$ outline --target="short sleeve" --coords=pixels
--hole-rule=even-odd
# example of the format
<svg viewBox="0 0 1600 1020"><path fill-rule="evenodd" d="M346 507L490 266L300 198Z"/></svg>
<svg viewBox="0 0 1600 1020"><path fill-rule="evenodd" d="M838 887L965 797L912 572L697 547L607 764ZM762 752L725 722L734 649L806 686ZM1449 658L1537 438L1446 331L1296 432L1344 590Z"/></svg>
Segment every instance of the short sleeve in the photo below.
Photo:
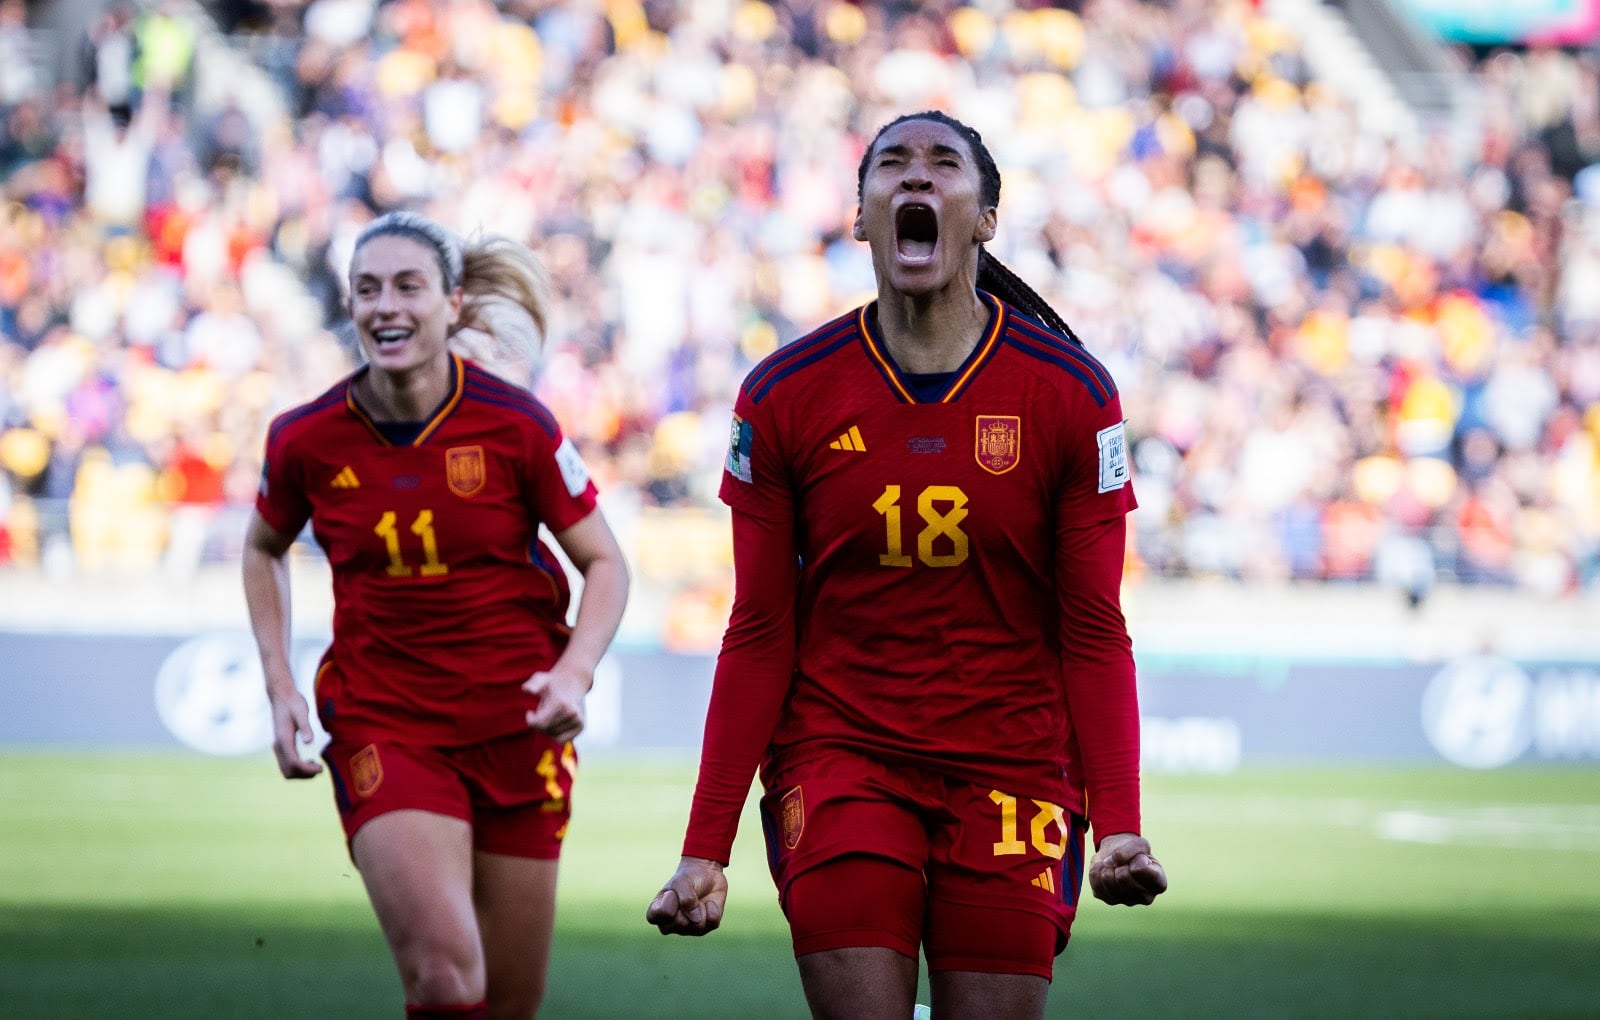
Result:
<svg viewBox="0 0 1600 1020"><path fill-rule="evenodd" d="M525 497L534 514L555 534L586 518L597 506L597 490L583 457L569 438L557 427L552 434L536 429L527 467Z"/></svg>
<svg viewBox="0 0 1600 1020"><path fill-rule="evenodd" d="M311 514L311 505L306 495L302 469L281 429L275 425L269 431L255 507L260 517L279 534L290 537L298 536Z"/></svg>

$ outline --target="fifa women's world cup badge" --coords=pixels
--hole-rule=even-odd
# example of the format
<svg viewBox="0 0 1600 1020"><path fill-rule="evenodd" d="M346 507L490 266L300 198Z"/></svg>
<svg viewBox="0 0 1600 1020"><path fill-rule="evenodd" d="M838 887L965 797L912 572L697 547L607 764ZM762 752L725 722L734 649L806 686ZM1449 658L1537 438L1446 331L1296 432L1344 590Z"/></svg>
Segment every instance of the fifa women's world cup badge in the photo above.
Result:
<svg viewBox="0 0 1600 1020"><path fill-rule="evenodd" d="M747 483L753 483L752 456L754 437L754 429L750 423L736 414L732 417L730 433L730 442L726 465L728 473L740 481Z"/></svg>
<svg viewBox="0 0 1600 1020"><path fill-rule="evenodd" d="M981 415L976 418L975 457L979 465L992 474L1003 474L1014 468L1020 460L1020 416L987 416Z"/></svg>

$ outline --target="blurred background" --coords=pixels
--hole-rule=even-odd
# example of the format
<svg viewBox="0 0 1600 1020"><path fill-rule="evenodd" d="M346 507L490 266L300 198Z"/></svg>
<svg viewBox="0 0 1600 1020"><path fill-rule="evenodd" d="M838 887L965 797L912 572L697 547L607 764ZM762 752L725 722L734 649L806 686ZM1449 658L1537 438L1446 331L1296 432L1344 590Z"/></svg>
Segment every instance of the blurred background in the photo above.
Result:
<svg viewBox="0 0 1600 1020"><path fill-rule="evenodd" d="M1489 705L1500 665L1531 719L1572 717L1537 700L1554 683L1564 706L1600 697L1600 4L1579 0L1507 5L1444 0L1087 0L1083 3L444 0L0 1L0 650L14 707L2 738L42 740L61 649L23 654L28 635L243 632L236 561L271 416L321 391L356 364L343 289L353 235L383 210L417 207L468 235L488 230L528 243L550 269L557 289L545 363L531 383L588 459L639 580L618 648L702 678L728 613L731 570L726 512L715 496L736 385L755 361L873 293L868 253L850 237L856 162L877 126L908 110L944 108L982 131L1005 179L995 253L1055 305L1120 381L1140 496L1127 561L1128 608L1154 705L1170 670L1192 678L1194 656L1276 656L1243 672L1258 687L1305 659L1397 669L1414 688L1461 655L1495 660L1451 689ZM326 584L313 543L296 547L302 631L315 646L326 633ZM1600 758L1600 706L1557 742L1563 754ZM151 676L82 668L71 677L146 699ZM248 672L253 656L231 639L212 655ZM1530 660L1556 660L1563 680L1544 684Z"/></svg>
<svg viewBox="0 0 1600 1020"><path fill-rule="evenodd" d="M1600 4L1584 0L1498 5L1458 0L1088 0L1082 3L444 0L137 0L0 3L0 632L241 629L236 563L271 416L323 390L356 363L343 292L352 237L374 216L399 206L421 209L464 233L501 232L533 247L557 284L546 360L532 384L588 459L638 577L621 647L698 658L715 651L730 603L727 513L715 497L735 388L754 361L873 293L868 253L850 237L856 162L876 127L904 111L943 108L980 129L1004 173L997 255L1057 307L1120 381L1140 496L1128 556L1128 609L1143 653L1294 650L1436 663L1462 652L1575 657L1600 693L1600 157ZM316 548L297 546L306 633L327 625ZM25 674L50 691L49 658ZM1584 722L1600 755L1600 707Z"/></svg>
<svg viewBox="0 0 1600 1020"><path fill-rule="evenodd" d="M1147 827L1176 881L1157 912L1085 911L1053 1009L1167 1015L1593 1015L1600 930L1600 766L1600 0L995 0L859 3L836 0L0 0L0 997L29 1016L389 1015L390 965L342 850L327 796L277 782L260 675L239 589L238 557L272 415L325 389L356 365L343 288L353 236L376 214L402 207L527 243L552 271L556 295L544 366L530 382L584 454L635 572L634 600L591 698L584 802L564 869L552 1016L798 1016L800 995L749 817L738 847L740 923L699 949L643 939L642 908L676 856L711 672L732 592L727 513L715 498L736 386L755 361L873 293L868 253L850 238L856 163L876 128L899 114L938 107L979 129L1004 175L995 253L1055 306L1119 380L1137 481L1124 597L1140 673ZM307 683L330 627L326 563L304 539L293 550L297 676Z"/></svg>

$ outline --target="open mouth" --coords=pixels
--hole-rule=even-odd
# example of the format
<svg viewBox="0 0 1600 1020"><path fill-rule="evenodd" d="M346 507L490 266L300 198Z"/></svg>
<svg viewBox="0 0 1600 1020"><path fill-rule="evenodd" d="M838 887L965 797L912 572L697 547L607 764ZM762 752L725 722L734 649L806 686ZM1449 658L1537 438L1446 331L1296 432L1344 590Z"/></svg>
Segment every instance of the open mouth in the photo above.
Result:
<svg viewBox="0 0 1600 1020"><path fill-rule="evenodd" d="M386 328L375 331L372 335L374 342L379 349L389 349L402 344L413 335L411 330L398 328Z"/></svg>
<svg viewBox="0 0 1600 1020"><path fill-rule="evenodd" d="M938 239L938 224L936 215L931 207L919 204L906 204L896 212L896 250L903 261L914 263L928 262L932 259Z"/></svg>

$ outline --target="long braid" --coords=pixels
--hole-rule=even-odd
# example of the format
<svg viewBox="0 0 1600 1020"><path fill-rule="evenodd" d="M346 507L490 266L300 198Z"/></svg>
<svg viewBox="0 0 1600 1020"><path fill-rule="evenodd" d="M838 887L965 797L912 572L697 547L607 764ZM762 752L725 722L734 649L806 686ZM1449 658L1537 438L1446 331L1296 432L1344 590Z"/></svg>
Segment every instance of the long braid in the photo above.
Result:
<svg viewBox="0 0 1600 1020"><path fill-rule="evenodd" d="M1083 342L1059 314L1030 286L984 248L980 246L977 279L978 286L1036 317L1082 348Z"/></svg>
<svg viewBox="0 0 1600 1020"><path fill-rule="evenodd" d="M1039 319L1081 347L1086 346L1059 314L1023 280L980 245L977 280L978 286ZM928 110L901 116L880 128L864 152L858 167L858 204L862 195L868 164L879 139L890 128L910 120L926 120L948 126L968 142L979 172L981 200L987 206L999 206L1001 180L997 165L977 130L941 111Z"/></svg>

